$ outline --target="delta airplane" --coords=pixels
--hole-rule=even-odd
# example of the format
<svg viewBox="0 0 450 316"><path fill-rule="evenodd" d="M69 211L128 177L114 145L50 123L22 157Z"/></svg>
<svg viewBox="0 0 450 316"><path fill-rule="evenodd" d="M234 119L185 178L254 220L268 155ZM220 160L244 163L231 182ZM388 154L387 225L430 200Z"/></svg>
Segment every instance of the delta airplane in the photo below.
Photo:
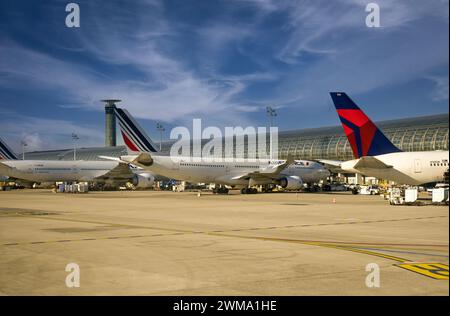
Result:
<svg viewBox="0 0 450 316"><path fill-rule="evenodd" d="M174 179L196 183L213 183L240 188L242 193L256 193L255 185L278 184L284 188L295 190L302 188L304 183L316 183L328 177L330 173L318 162L288 159L280 160L261 159L256 162L211 162L200 159L198 163L191 157L173 157L161 155L152 141L130 114L125 109L116 108L116 114L123 138L128 150L128 156L121 156L118 160L136 165L154 173ZM221 187L214 193L228 193L228 188Z"/></svg>
<svg viewBox="0 0 450 316"><path fill-rule="evenodd" d="M399 184L416 185L440 182L444 180L444 173L448 171L449 165L449 151L441 151L403 152L395 146L350 98L346 93L340 92L330 92L333 101L350 145L355 159L343 162L339 161L321 160L326 165L339 168L345 172L359 173L364 175L387 180L394 181Z"/></svg>
<svg viewBox="0 0 450 316"><path fill-rule="evenodd" d="M154 175L148 172L142 172L142 169L133 168L127 164L114 161L88 161L78 160L74 161L44 160L20 160L6 144L5 142L0 139L0 174L3 175L3 181L15 179L38 183L49 182L95 182L113 184L117 182L126 182L131 180L136 187L147 188L152 186L155 179Z"/></svg>

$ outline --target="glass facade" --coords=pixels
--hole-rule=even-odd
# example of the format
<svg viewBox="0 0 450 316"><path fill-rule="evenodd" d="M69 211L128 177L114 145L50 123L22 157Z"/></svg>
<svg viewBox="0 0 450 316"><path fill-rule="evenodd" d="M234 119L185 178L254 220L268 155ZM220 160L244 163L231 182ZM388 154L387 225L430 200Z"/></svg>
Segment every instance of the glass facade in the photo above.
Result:
<svg viewBox="0 0 450 316"><path fill-rule="evenodd" d="M279 134L279 158L284 159L290 154L297 158L314 160L315 159L348 160L353 159L351 148L349 142L344 134L341 126L336 127L332 127L283 132ZM448 114L439 115L406 119L387 121L377 123L377 125L392 142L399 148L404 151L421 151L448 150L449 144L449 118Z"/></svg>
<svg viewBox="0 0 450 316"><path fill-rule="evenodd" d="M351 148L341 126L327 127L279 132L279 158L284 159L290 154L297 159L316 160L314 159L348 160L353 159ZM378 122L377 125L392 142L403 151L419 151L448 150L449 144L449 114L442 114L433 116ZM84 148L77 149L77 159L84 160L100 160L99 155L116 157L128 154L123 146L112 147ZM26 153L26 159L63 160L73 160L73 149L59 150ZM162 143L162 151L168 153L174 141L167 141ZM247 145L244 152L247 154ZM204 139L203 144L207 143Z"/></svg>

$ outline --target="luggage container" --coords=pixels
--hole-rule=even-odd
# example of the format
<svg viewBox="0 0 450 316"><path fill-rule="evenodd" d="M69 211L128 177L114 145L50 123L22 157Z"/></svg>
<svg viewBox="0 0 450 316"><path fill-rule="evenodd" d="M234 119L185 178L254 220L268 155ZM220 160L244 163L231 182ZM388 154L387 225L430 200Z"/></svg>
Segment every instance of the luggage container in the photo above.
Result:
<svg viewBox="0 0 450 316"><path fill-rule="evenodd" d="M417 201L418 197L418 190L416 189L405 189L405 198L404 202L407 203L413 203Z"/></svg>
<svg viewBox="0 0 450 316"><path fill-rule="evenodd" d="M88 185L84 183L80 183L78 186L78 192L81 193L87 193L89 188L88 189Z"/></svg>
<svg viewBox="0 0 450 316"><path fill-rule="evenodd" d="M432 202L435 203L439 203L448 202L448 199L449 195L448 188L436 188L432 190Z"/></svg>

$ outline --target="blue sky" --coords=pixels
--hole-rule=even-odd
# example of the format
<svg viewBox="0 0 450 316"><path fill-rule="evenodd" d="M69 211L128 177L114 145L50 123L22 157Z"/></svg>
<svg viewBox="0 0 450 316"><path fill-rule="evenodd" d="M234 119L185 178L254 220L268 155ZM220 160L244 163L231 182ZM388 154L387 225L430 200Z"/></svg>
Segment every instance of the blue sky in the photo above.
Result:
<svg viewBox="0 0 450 316"><path fill-rule="evenodd" d="M205 126L263 126L267 124L265 108L269 104L278 109L276 124L282 130L335 125L339 124L328 92L342 90L347 92L376 120L444 113L448 113L449 0L381 0L375 1L353 0L285 0L198 0L77 1L81 11L81 28L66 28L65 23L67 1L22 1L2 0L0 4L0 135L17 151L21 139L27 140L30 150L71 147L71 132L80 135L79 145L92 146L104 144L104 116L100 98L120 98L126 108L140 120L150 135L158 138L155 121L161 121L168 129L181 124L191 128L192 118L202 118ZM367 28L365 7L368 2L377 2L381 10L381 28Z"/></svg>

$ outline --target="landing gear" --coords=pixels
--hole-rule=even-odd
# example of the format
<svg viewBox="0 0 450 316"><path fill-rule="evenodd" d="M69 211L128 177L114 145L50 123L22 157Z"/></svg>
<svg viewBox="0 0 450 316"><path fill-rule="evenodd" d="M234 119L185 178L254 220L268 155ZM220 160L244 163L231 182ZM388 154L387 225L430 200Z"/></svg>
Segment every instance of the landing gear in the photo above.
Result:
<svg viewBox="0 0 450 316"><path fill-rule="evenodd" d="M265 185L263 186L262 187L262 192L265 193L272 193L275 187L272 185Z"/></svg>
<svg viewBox="0 0 450 316"><path fill-rule="evenodd" d="M255 194L257 193L257 189L253 188L242 188L241 190L241 194Z"/></svg>
<svg viewBox="0 0 450 316"><path fill-rule="evenodd" d="M228 194L229 190L228 188L224 187L217 187L219 188L214 188L212 192L214 193L212 194Z"/></svg>

